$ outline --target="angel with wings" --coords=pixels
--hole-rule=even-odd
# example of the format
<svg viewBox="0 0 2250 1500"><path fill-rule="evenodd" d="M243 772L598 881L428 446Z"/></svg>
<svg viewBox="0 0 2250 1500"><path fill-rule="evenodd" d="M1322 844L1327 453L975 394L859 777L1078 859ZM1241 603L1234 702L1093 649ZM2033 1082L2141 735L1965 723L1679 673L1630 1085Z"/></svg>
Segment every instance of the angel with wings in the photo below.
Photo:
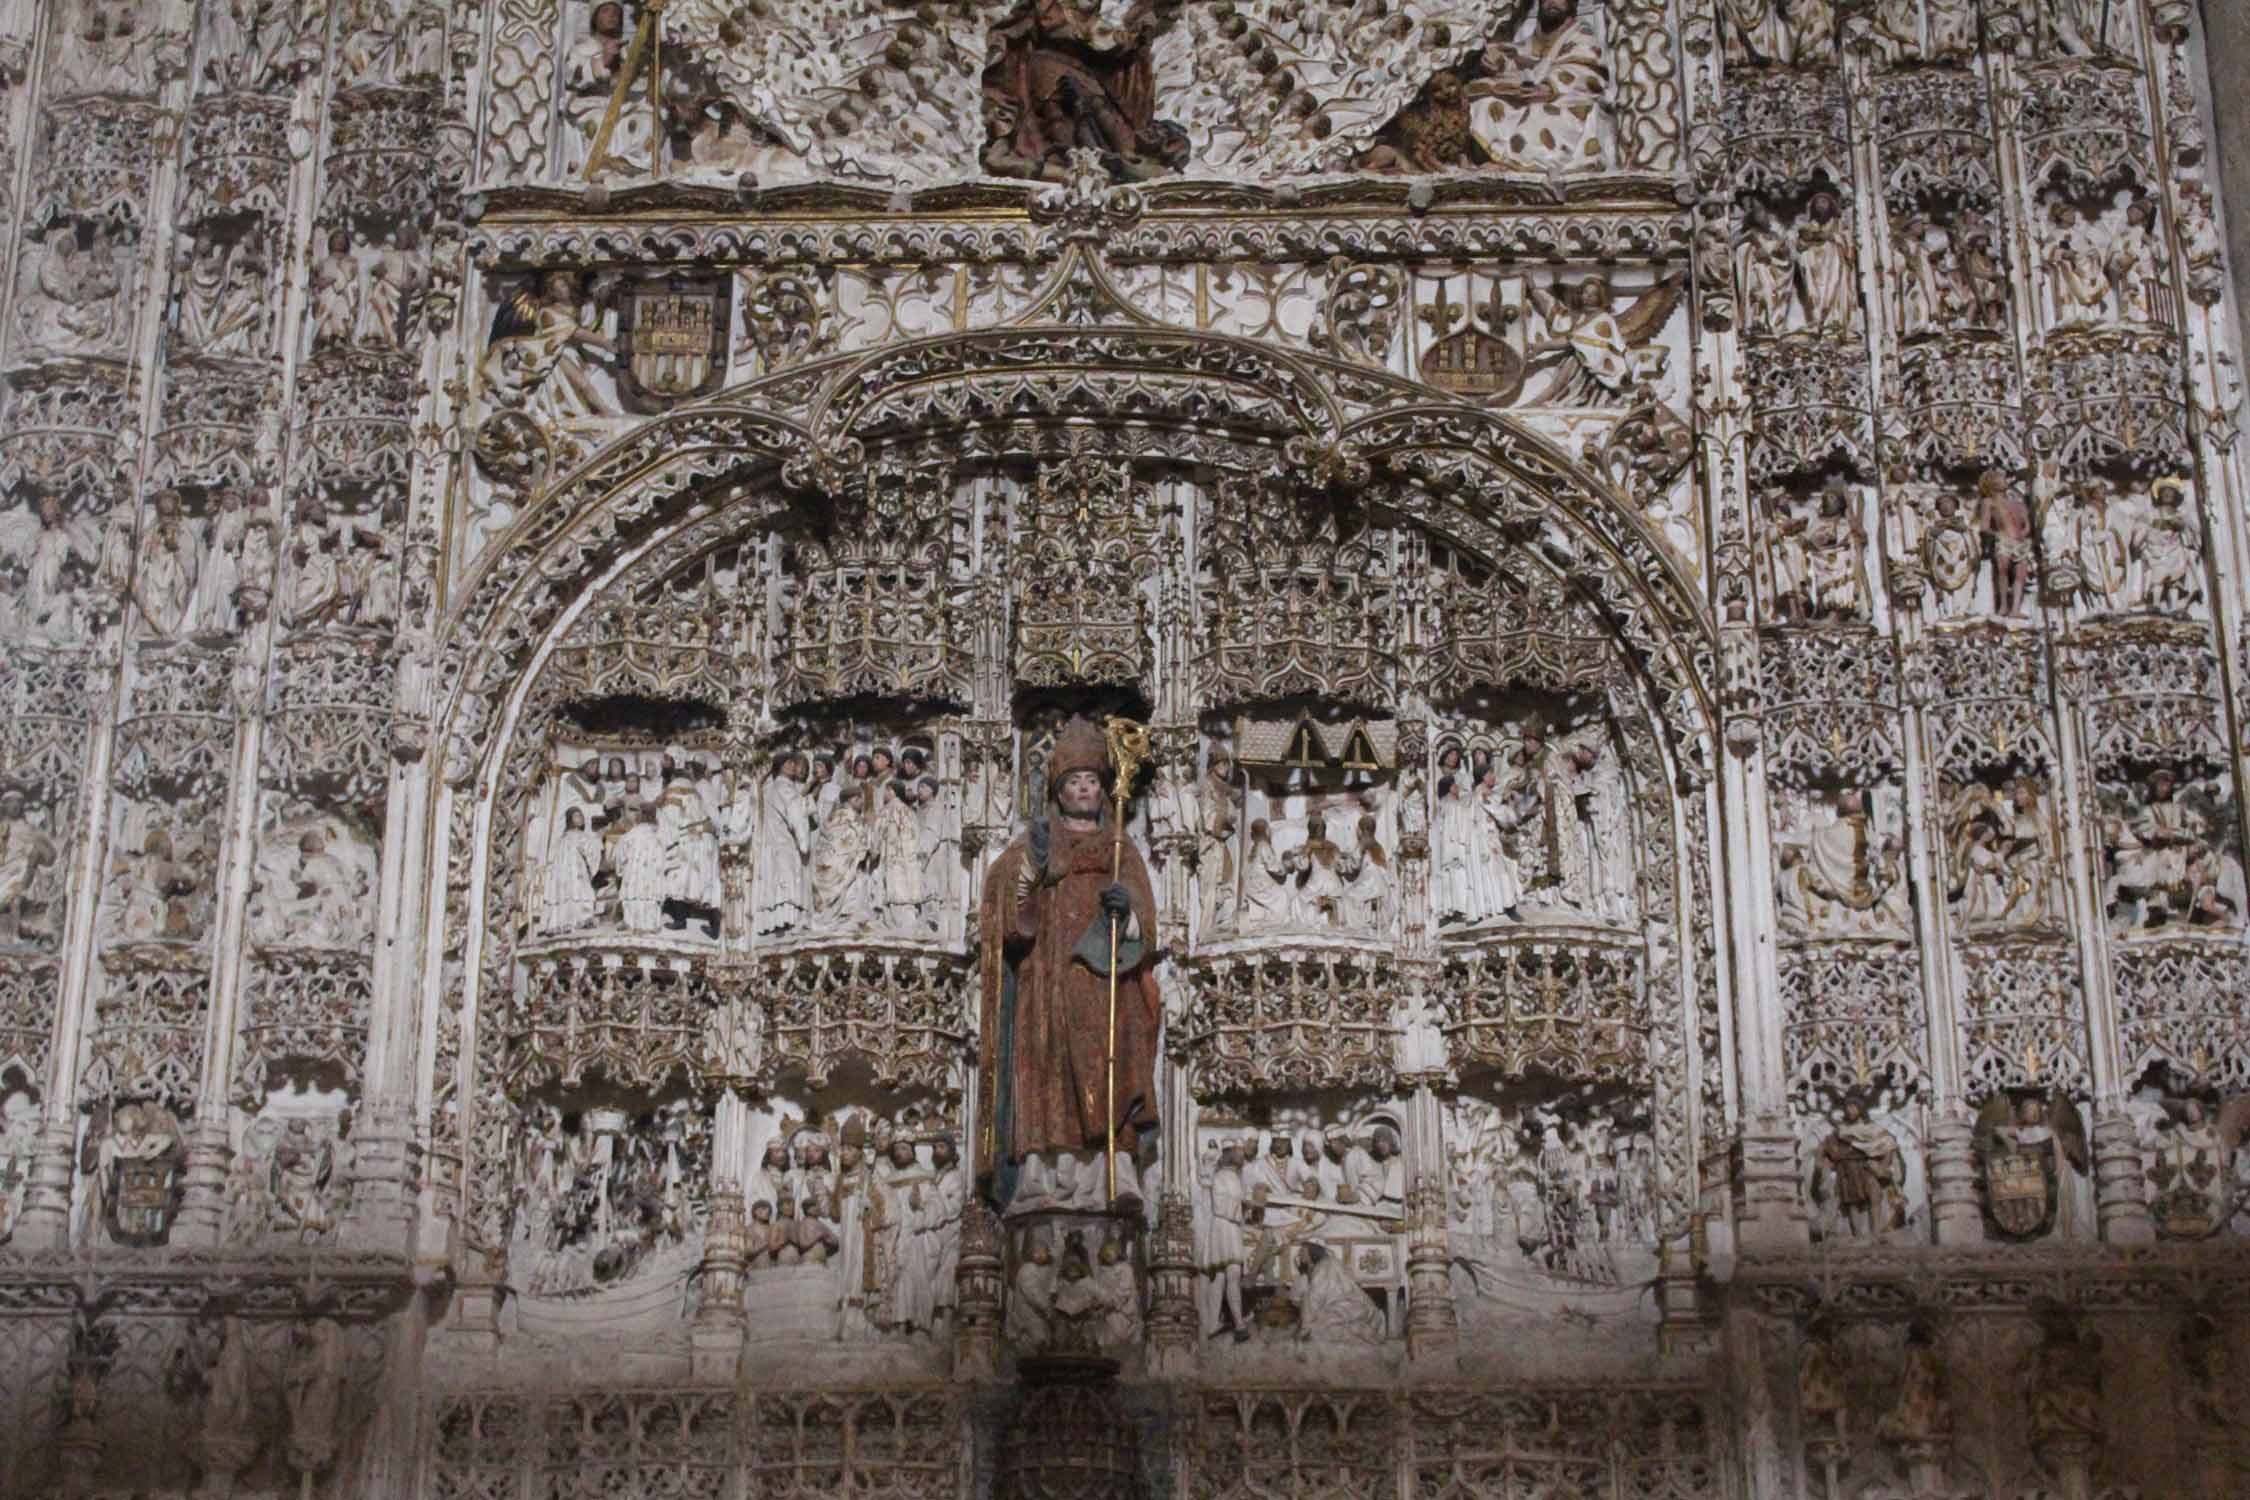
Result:
<svg viewBox="0 0 2250 1500"><path fill-rule="evenodd" d="M1670 319L1686 289L1685 273L1674 273L1641 294L1621 315L1611 310L1616 296L1606 276L1593 275L1560 293L1534 286L1527 289L1528 298L1544 320L1545 335L1527 347L1524 394L1515 405L1614 407L1634 405L1663 378L1670 351L1653 343Z"/></svg>
<svg viewBox="0 0 2250 1500"><path fill-rule="evenodd" d="M2204 1238L2222 1229L2246 1206L2240 1172L2243 1141L2250 1132L2250 1096L2236 1096L2214 1110L2206 1099L2190 1094L2166 1098L2151 1141L2142 1148L2152 1188L2158 1231L2167 1238Z"/></svg>
<svg viewBox="0 0 2250 1500"><path fill-rule="evenodd" d="M7 564L0 576L0 624L9 638L30 643L61 644L76 641L84 629L77 597L79 583L90 577L98 561L98 528L90 514L72 513L57 494L39 494L35 498L0 514L0 560Z"/></svg>

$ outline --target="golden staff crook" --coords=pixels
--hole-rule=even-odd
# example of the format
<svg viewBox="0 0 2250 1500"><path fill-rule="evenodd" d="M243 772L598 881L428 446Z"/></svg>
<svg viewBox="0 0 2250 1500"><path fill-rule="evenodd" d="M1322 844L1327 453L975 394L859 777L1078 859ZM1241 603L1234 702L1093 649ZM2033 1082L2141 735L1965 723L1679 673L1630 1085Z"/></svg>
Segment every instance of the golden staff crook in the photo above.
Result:
<svg viewBox="0 0 2250 1500"><path fill-rule="evenodd" d="M642 0L639 24L616 81L602 121L590 147L584 178L591 182L602 167L629 88L638 76L642 56L654 48L651 90L653 137L651 145L651 171L658 176L662 175L663 136L661 87L662 83L661 16L665 0Z"/></svg>
<svg viewBox="0 0 2250 1500"><path fill-rule="evenodd" d="M1122 716L1109 716L1103 730L1114 771L1113 793L1113 885L1120 882L1125 810L1133 780L1150 753L1147 727ZM1108 1202L1114 1204L1117 1198L1116 1147L1117 1124L1115 1094L1117 1039L1118 955L1123 919L1113 917L1109 923L1108 1008L1105 1054L1105 1160Z"/></svg>

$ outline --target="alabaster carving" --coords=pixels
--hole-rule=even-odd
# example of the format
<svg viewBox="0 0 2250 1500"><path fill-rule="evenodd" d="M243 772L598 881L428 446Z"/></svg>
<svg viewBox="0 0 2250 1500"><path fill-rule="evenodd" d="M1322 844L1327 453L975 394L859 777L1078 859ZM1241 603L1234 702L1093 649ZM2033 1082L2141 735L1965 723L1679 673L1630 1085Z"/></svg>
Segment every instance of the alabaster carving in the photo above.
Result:
<svg viewBox="0 0 2250 1500"><path fill-rule="evenodd" d="M2243 876L2241 347L2219 227L2228 117L2218 9L2168 0L978 0L519 0L0 5L0 1120L0 1497L749 1494L1636 1495L1938 1500L2239 1495L2250 1467L2231 1362L2250 1285L2250 891Z"/></svg>

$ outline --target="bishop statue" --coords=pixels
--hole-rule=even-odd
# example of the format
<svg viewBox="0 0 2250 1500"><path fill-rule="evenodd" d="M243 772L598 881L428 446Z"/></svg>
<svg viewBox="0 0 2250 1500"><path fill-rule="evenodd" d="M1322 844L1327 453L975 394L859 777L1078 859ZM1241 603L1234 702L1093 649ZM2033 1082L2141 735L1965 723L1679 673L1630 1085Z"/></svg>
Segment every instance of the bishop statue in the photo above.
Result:
<svg viewBox="0 0 2250 1500"><path fill-rule="evenodd" d="M1139 1132L1155 1126L1154 1070L1161 1010L1154 970L1156 910L1149 873L1135 845L1122 835L1104 790L1111 759L1103 731L1077 717L1058 735L1048 768L1048 803L992 866L982 893L983 1019L980 1035L980 1082L986 1117L980 1133L979 1173L1004 1207L1022 1165L1032 1156L1102 1163L1105 1138L1130 1163ZM1114 974L1115 1083L1107 1078ZM1120 1207L1133 1198L1128 1169L1118 1172Z"/></svg>

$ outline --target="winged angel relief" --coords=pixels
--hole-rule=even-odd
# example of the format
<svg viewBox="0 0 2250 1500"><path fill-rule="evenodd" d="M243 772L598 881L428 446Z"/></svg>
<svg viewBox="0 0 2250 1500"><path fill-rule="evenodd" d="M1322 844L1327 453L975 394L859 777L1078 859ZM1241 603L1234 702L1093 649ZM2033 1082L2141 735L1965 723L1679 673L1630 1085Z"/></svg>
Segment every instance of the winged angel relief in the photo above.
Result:
<svg viewBox="0 0 2250 1500"><path fill-rule="evenodd" d="M600 0L576 13L562 68L560 181L623 181L651 175L761 185L840 179L918 186L980 175L1051 178L1072 149L1093 147L1120 181L1178 172L1281 175L1344 170L1569 172L1610 165L1615 87L1599 9L1583 0L1339 0L1316 6L1293 0L981 0L959 7L880 0L674 0L658 9L632 0Z"/></svg>

